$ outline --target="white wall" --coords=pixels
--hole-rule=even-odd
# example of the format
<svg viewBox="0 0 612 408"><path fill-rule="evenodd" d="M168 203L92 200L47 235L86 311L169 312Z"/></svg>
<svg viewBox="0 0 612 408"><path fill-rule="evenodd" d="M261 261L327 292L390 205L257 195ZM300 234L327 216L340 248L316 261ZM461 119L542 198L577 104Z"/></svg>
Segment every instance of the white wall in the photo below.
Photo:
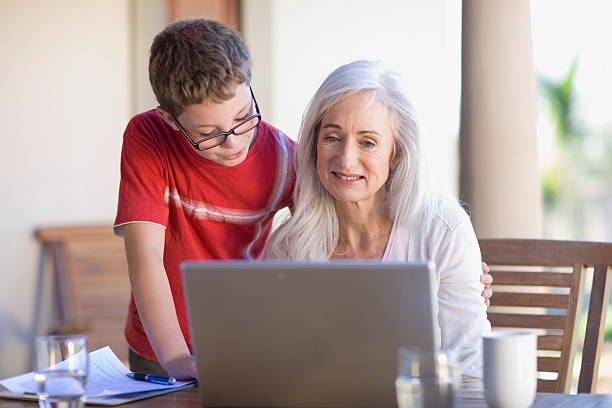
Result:
<svg viewBox="0 0 612 408"><path fill-rule="evenodd" d="M123 130L135 107L148 105L146 94L137 98L133 79L137 72L131 52L139 33L133 30L140 1L120 0L95 1L57 0L52 2L29 0L18 1L0 0L0 49L2 56L0 83L1 161L3 199L0 205L3 219L0 237L0 378L31 369L29 353L33 336L46 329L54 310L50 301L48 286L41 292L46 295L37 307L36 296L38 288L40 247L33 237L34 229L40 226L92 223L112 223L115 214L119 179L119 162ZM164 0L148 3L153 6Z"/></svg>
<svg viewBox="0 0 612 408"><path fill-rule="evenodd" d="M431 181L435 189L454 195L457 190L456 154L459 111L460 73L460 36L461 4L455 0L378 0L334 0L243 0L241 26L253 57L253 87L261 103L263 117L296 139L302 115L308 101L327 74L339 65L358 59L382 59L404 76L419 118L428 153Z"/></svg>

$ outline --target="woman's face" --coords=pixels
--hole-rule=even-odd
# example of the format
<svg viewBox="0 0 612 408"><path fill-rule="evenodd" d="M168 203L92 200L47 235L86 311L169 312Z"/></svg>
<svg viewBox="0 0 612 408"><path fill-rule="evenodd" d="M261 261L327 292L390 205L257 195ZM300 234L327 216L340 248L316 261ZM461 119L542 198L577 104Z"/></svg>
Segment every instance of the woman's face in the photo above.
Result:
<svg viewBox="0 0 612 408"><path fill-rule="evenodd" d="M323 115L317 138L317 157L316 164L318 176L326 189L338 202L361 202L385 200L385 183L389 175L390 165L394 142L390 115L379 100L370 93L358 93L341 101Z"/></svg>

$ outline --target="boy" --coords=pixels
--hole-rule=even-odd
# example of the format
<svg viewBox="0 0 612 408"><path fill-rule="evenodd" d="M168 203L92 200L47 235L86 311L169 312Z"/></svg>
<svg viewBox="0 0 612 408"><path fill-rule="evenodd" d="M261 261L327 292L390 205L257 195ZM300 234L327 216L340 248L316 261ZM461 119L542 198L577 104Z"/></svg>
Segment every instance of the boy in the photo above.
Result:
<svg viewBox="0 0 612 408"><path fill-rule="evenodd" d="M262 120L254 93L250 87L251 63L248 49L237 32L222 24L211 20L198 19L174 22L155 37L151 49L149 69L150 81L160 106L155 109L136 115L127 126L124 136L118 209L114 227L115 233L124 237L132 294L125 331L129 347L131 370L172 376L178 379L197 378L196 362L192 356L187 314L179 266L186 259L260 259L275 211L291 204L295 176L291 160L295 142ZM485 300L492 295L484 290Z"/></svg>
<svg viewBox="0 0 612 408"><path fill-rule="evenodd" d="M136 115L127 126L123 142L118 210L115 222L115 233L124 236L132 293L125 332L129 347L131 370L152 372L183 379L197 377L194 358L190 354L191 344L179 266L184 259L260 259L275 211L290 204L294 175L290 161L294 143L277 129L262 121L254 93L250 87L251 65L249 53L238 33L221 23L200 19L175 22L157 35L151 48L149 72L152 86L160 106L156 109Z"/></svg>

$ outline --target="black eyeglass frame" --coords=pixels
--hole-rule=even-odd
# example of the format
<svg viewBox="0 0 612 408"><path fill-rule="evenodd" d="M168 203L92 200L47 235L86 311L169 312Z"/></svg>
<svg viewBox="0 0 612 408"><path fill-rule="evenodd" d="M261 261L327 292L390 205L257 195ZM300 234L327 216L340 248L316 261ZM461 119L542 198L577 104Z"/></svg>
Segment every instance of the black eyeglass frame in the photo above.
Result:
<svg viewBox="0 0 612 408"><path fill-rule="evenodd" d="M186 130L172 114L170 116L181 132L188 140L191 145L196 149L200 151L208 150L223 144L230 134L241 135L246 133L258 127L261 121L262 116L259 109L256 99L251 86L249 85L250 92L254 102L256 111L255 114L249 116L244 120L225 132L221 132L205 137L201 140L197 141L190 137ZM252 128L240 133L236 133L235 130L246 123L250 121L257 117L258 121ZM201 148L200 145L205 142L216 138L222 138L219 143L205 148Z"/></svg>

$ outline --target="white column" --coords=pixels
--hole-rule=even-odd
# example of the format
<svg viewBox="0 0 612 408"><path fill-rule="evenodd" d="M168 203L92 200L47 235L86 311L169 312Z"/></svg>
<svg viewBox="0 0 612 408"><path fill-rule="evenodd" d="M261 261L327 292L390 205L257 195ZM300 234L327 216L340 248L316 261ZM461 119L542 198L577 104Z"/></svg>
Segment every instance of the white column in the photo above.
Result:
<svg viewBox="0 0 612 408"><path fill-rule="evenodd" d="M158 105L154 94L150 84L148 72L150 48L152 44L154 37L169 24L168 9L167 0L136 0L129 2L131 23L130 28L130 53L132 61L132 78L131 82L132 90L132 114L136 114L156 107Z"/></svg>
<svg viewBox="0 0 612 408"><path fill-rule="evenodd" d="M529 0L463 0L462 55L461 140L461 178L460 183L461 199L470 204L473 224L479 238L496 237L537 237L541 235L542 221L541 198L536 139L537 85L532 53Z"/></svg>

